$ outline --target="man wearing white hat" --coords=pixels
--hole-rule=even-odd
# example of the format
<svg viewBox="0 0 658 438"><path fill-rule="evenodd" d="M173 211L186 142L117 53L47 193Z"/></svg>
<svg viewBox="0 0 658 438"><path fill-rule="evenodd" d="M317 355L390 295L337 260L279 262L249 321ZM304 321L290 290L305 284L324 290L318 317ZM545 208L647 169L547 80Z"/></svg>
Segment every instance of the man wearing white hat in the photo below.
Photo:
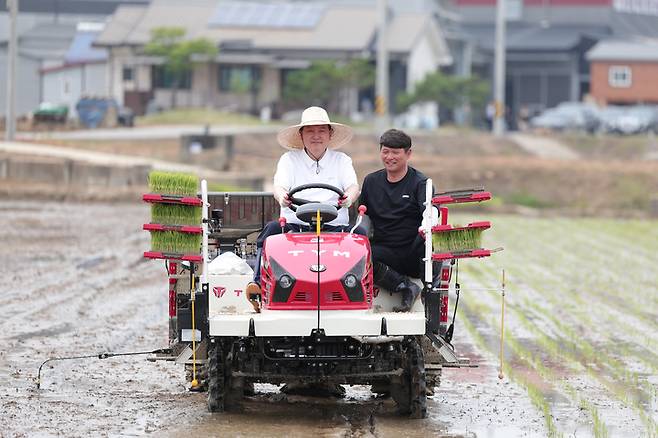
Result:
<svg viewBox="0 0 658 438"><path fill-rule="evenodd" d="M301 231L310 230L310 225L299 220L290 208L291 201L287 193L293 188L304 184L319 183L332 185L342 190L345 194L341 199L335 192L324 189L308 189L300 192L300 197L307 200L340 206L337 218L322 227L327 231L346 231L349 226L348 207L359 197L359 187L351 159L344 153L336 150L349 142L353 135L352 129L347 125L331 122L327 113L323 108L312 106L303 111L300 123L283 129L277 135L278 144L290 151L282 155L278 163L273 183L274 196L281 206L281 214L287 221L283 231ZM279 224L273 221L266 225L257 240L258 252L253 282L249 283L246 290L249 297L260 294L260 254L266 237L283 232Z"/></svg>

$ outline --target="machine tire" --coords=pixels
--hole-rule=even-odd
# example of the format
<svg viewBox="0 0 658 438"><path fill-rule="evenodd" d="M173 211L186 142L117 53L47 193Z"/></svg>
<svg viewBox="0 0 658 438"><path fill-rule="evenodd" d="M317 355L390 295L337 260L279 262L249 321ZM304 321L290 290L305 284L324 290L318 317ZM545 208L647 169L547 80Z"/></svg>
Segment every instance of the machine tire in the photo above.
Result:
<svg viewBox="0 0 658 438"><path fill-rule="evenodd" d="M225 355L222 348L221 342L217 341L211 343L208 352L208 410L211 412L224 412L226 407L226 397L227 387L226 382L227 380L225 362Z"/></svg>
<svg viewBox="0 0 658 438"><path fill-rule="evenodd" d="M423 352L417 337L410 337L405 340L405 345L403 349L403 358L404 370L402 376L396 381L392 382L391 389L391 395L398 405L399 410L401 414L409 415L410 418L421 419L427 417L426 398L426 382L424 364Z"/></svg>
<svg viewBox="0 0 658 438"><path fill-rule="evenodd" d="M210 345L208 352L208 360L207 364L208 374L208 383L207 387L208 395L208 408L210 412L222 412L233 409L238 408L240 402L244 395L244 387L245 383L243 378L234 378L231 371L232 367L232 363L231 342L223 342L218 339Z"/></svg>

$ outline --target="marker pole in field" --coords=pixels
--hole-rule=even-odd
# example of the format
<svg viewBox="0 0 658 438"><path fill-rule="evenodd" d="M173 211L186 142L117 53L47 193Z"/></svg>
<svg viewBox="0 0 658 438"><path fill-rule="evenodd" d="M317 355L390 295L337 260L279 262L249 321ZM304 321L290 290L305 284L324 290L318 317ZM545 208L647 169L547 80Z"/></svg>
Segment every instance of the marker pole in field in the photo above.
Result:
<svg viewBox="0 0 658 438"><path fill-rule="evenodd" d="M387 47L387 28L388 0L377 0L377 15L378 19L377 26L376 78L375 115L375 127L378 136L385 131L390 123L389 118L388 74L389 62Z"/></svg>
<svg viewBox="0 0 658 438"><path fill-rule="evenodd" d="M503 372L504 356L504 325L505 303L505 272L503 268L502 272L501 297L501 325L500 348L500 368L498 376L502 380L504 376Z"/></svg>
<svg viewBox="0 0 658 438"><path fill-rule="evenodd" d="M18 0L7 0L7 6L9 14L9 31L7 69L7 83L5 123L5 141L14 141L16 127L15 122L15 109L16 69L17 47L17 26Z"/></svg>
<svg viewBox="0 0 658 438"><path fill-rule="evenodd" d="M505 69L506 55L505 50L506 46L505 35L506 28L505 15L505 4L506 0L497 0L495 36L494 69L494 90L495 112L492 126L494 135L499 136L503 135L505 130L505 80L506 76Z"/></svg>

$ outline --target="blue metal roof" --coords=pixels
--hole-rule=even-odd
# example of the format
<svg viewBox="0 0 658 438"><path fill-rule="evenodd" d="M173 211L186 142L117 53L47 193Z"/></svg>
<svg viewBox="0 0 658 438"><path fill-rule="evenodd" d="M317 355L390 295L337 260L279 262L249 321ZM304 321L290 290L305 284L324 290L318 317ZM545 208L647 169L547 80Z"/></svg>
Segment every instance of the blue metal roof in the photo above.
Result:
<svg viewBox="0 0 658 438"><path fill-rule="evenodd" d="M102 61L107 59L107 50L92 47L92 44L100 33L97 31L77 31L65 56L65 62L70 63L90 62L97 61Z"/></svg>

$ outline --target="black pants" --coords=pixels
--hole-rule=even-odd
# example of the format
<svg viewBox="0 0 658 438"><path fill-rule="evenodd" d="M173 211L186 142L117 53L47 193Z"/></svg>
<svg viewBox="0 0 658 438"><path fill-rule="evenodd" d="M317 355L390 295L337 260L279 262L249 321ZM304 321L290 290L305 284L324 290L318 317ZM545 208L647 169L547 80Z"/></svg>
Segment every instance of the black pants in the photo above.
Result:
<svg viewBox="0 0 658 438"><path fill-rule="evenodd" d="M373 264L379 262L384 264L391 268L398 273L411 277L418 278L422 275L421 266L422 259L424 258L424 240L419 234L410 245L396 247L375 243L371 244Z"/></svg>
<svg viewBox="0 0 658 438"><path fill-rule="evenodd" d="M257 238L257 255L253 281L256 283L260 283L260 273L262 249L265 240L270 236L290 232L310 232L315 230L315 227L305 225L286 223L282 229L278 221L270 221L265 226ZM344 226L322 225L322 231L327 232L349 232L352 227L348 225ZM356 234L366 235L365 231L359 226L355 231Z"/></svg>

